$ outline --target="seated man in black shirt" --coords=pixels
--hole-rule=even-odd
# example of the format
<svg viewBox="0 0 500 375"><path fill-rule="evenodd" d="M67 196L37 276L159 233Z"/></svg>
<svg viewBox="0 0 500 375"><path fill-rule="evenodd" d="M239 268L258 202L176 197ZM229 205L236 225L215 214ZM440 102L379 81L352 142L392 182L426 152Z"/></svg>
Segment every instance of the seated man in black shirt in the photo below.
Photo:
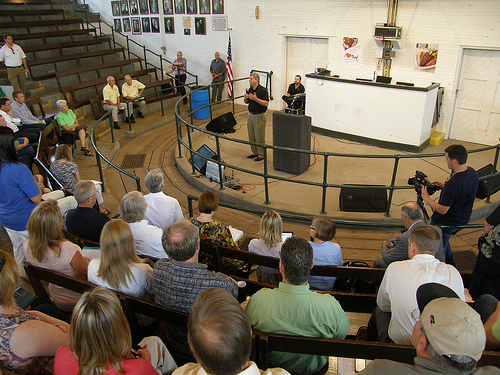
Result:
<svg viewBox="0 0 500 375"><path fill-rule="evenodd" d="M293 108L298 108L302 107L303 100L299 100L294 103L294 95L299 94L306 92L304 87L301 83L301 76L296 74L295 78L294 83L290 84L288 88L287 94L282 96L282 99L286 102L288 107L292 108L292 103L294 104Z"/></svg>
<svg viewBox="0 0 500 375"><path fill-rule="evenodd" d="M78 203L78 207L69 211L66 216L66 225L68 232L88 240L99 242L100 240L100 236L103 226L110 220L108 216L103 213L99 212L93 208L96 203L97 192L94 183L89 180L85 180L76 184L74 190L74 196Z"/></svg>

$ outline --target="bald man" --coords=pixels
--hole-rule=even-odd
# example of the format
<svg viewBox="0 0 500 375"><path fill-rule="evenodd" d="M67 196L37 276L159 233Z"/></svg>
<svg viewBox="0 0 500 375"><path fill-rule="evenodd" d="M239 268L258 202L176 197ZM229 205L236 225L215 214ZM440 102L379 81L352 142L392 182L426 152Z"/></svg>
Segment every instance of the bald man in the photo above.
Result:
<svg viewBox="0 0 500 375"><path fill-rule="evenodd" d="M112 113L113 125L115 129L120 129L118 122L118 113L120 109L125 109L126 105L120 102L120 93L118 87L115 83L115 78L112 76L107 76L107 85L103 89L103 106L104 110Z"/></svg>
<svg viewBox="0 0 500 375"><path fill-rule="evenodd" d="M146 103L142 95L145 88L145 85L138 81L133 79L129 74L124 76L125 82L122 86L122 93L125 100L127 100L128 114L131 123L136 123L133 112L133 107L139 107L138 113L138 117L143 118L145 117L143 113ZM128 122L128 119L125 121Z"/></svg>

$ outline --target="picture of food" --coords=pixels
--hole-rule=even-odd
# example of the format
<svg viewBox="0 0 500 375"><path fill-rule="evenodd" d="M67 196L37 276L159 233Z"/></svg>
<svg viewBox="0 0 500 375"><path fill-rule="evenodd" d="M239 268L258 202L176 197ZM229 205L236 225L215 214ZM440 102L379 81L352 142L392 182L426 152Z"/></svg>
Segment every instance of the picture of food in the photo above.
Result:
<svg viewBox="0 0 500 375"><path fill-rule="evenodd" d="M436 45L423 44L419 45L417 44L415 59L415 70L432 70L436 68L438 53L438 46Z"/></svg>
<svg viewBox="0 0 500 375"><path fill-rule="evenodd" d="M355 46L358 42L358 38L344 37L343 40L343 44L344 50L346 50Z"/></svg>

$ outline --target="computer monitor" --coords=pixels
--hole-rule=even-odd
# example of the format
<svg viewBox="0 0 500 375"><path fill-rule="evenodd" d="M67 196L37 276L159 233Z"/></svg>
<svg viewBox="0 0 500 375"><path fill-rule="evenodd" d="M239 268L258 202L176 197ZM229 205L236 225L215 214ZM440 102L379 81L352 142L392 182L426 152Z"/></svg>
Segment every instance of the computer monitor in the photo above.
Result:
<svg viewBox="0 0 500 375"><path fill-rule="evenodd" d="M392 77L378 76L376 78L376 82L381 83L390 84L392 80Z"/></svg>
<svg viewBox="0 0 500 375"><path fill-rule="evenodd" d="M199 155L195 154L192 155L192 158L189 159L189 162L194 164L195 169L203 175L205 175L206 171L206 170L207 159L208 159L217 160L218 159L215 152L209 148L206 144L204 144L196 151ZM201 156L199 156L202 155L206 157L206 159Z"/></svg>

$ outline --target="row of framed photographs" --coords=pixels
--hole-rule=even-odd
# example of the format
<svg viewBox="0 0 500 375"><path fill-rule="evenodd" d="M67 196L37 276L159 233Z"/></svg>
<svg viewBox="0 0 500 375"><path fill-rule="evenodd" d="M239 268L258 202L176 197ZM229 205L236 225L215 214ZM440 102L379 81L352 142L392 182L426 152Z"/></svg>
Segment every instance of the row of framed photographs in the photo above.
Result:
<svg viewBox="0 0 500 375"><path fill-rule="evenodd" d="M224 5L223 0L212 0L212 7L210 7L210 0L163 0L163 14L166 15L177 14L198 14L198 9L200 14L224 14ZM153 14L159 14L159 9L158 2L162 0L122 0L118 1L111 1L112 13L115 17L121 16Z"/></svg>
<svg viewBox="0 0 500 375"><path fill-rule="evenodd" d="M127 18L129 17L121 19L114 19L114 30L117 32L132 32L133 35L140 35L143 33L160 33L160 28L159 17L135 17ZM195 17L195 35L206 35L206 17ZM165 34L175 34L174 23L174 17L164 17ZM190 35L190 29L184 29L184 35Z"/></svg>

